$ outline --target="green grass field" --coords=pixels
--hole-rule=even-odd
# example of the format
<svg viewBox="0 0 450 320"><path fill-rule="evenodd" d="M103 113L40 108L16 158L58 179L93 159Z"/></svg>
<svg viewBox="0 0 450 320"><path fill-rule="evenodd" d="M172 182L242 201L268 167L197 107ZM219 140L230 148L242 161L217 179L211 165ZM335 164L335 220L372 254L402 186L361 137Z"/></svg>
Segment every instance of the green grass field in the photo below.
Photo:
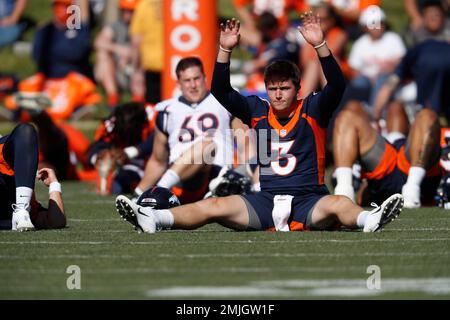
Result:
<svg viewBox="0 0 450 320"><path fill-rule="evenodd" d="M381 299L387 298L402 299L450 299L450 211L434 208L404 211L399 219L378 234L364 234L360 232L312 232L300 233L234 232L213 224L196 231L166 231L154 235L138 234L126 223L121 220L115 210L113 197L100 197L94 194L95 185L70 182L62 184L69 226L64 230L21 233L6 231L0 232L0 299L92 299L299 299L346 298ZM2 63L1 71L16 72L21 78L31 75L35 70L29 56L16 56L9 47L0 52ZM400 32L404 29L406 20L401 1L382 1L393 29ZM40 23L50 18L48 0L32 0L26 12ZM68 266L79 265L81 272L81 290L67 289ZM366 283L371 274L367 272L368 266L379 266L381 273L381 290L368 290ZM91 138L97 122L79 122L74 124ZM234 16L229 0L219 0L219 10L222 16ZM47 191L41 186L37 186L37 197L45 204ZM12 128L13 124L1 123L0 134L7 134ZM33 33L25 34L25 40L31 40Z"/></svg>
<svg viewBox="0 0 450 320"><path fill-rule="evenodd" d="M129 224L121 220L115 211L113 197L100 197L93 194L94 186L72 182L63 184L68 220L68 228L56 231L38 231L26 233L0 232L0 299L45 299L50 298L73 299L85 298L154 299L252 299L385 298L421 298L450 299L450 212L436 208L416 210L404 210L401 216L381 233L369 234L358 232L310 232L298 233L236 232L227 230L217 225L211 225L196 231L167 231L152 235L135 233ZM379 266L381 273L381 290L368 290L366 284L368 277L367 268L372 265ZM70 275L66 271L72 264L81 268L81 290L69 290L65 284ZM40 185L37 189L39 199L46 201L46 192Z"/></svg>

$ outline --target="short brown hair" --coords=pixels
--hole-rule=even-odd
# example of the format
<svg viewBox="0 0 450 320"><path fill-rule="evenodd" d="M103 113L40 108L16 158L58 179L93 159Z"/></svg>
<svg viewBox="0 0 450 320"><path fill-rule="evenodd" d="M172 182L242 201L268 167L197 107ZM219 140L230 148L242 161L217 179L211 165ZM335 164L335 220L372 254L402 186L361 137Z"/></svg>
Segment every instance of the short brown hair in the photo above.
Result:
<svg viewBox="0 0 450 320"><path fill-rule="evenodd" d="M292 80L293 83L298 91L300 86L301 73L297 65L290 61L286 60L277 60L269 65L265 70L264 75L264 80L266 87L269 83L278 82Z"/></svg>
<svg viewBox="0 0 450 320"><path fill-rule="evenodd" d="M202 61L199 58L195 57L187 57L180 60L176 67L176 72L177 78L179 78L181 72L191 67L195 67L195 66L199 67L203 75L204 73L204 69Z"/></svg>

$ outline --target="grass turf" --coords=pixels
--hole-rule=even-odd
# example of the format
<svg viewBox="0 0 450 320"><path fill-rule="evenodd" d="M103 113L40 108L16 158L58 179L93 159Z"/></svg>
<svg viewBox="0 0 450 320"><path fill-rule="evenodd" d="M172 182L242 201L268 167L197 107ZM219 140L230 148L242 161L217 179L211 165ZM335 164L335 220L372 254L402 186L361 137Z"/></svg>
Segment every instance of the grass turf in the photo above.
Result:
<svg viewBox="0 0 450 320"><path fill-rule="evenodd" d="M380 233L368 234L357 232L309 232L297 233L234 232L213 224L196 231L167 231L152 235L138 234L126 223L121 220L115 211L113 197L100 197L93 194L94 185L71 182L63 184L69 227L63 230L20 233L6 231L0 232L0 299L28 298L33 299L59 298L64 299L92 298L151 299L193 298L210 299L242 299L368 298L450 298L450 236L450 212L437 208L428 208L417 210L404 210L401 216ZM381 290L368 290L365 284L369 276L366 269L371 265L378 265L381 271ZM81 290L69 290L65 283L71 274L65 273L69 265L78 265L81 270ZM42 186L37 186L38 199L46 203L46 192Z"/></svg>

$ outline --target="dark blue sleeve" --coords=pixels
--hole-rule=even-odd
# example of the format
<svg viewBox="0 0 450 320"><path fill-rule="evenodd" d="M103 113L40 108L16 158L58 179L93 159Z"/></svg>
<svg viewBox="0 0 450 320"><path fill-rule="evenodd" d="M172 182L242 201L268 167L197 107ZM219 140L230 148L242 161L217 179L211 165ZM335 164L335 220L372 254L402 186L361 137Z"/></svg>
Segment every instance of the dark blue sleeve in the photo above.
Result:
<svg viewBox="0 0 450 320"><path fill-rule="evenodd" d="M254 102L255 97L244 97L231 87L230 80L230 63L222 63L216 62L213 74L211 86L211 92L218 101L223 106L234 116L242 120L245 124L250 125L253 111L256 106Z"/></svg>
<svg viewBox="0 0 450 320"><path fill-rule="evenodd" d="M331 118L333 113L338 107L346 87L346 80L338 64L331 53L328 57L319 57L323 72L327 81L326 85L321 92L311 94L309 97L311 98L312 106L308 112L308 113L317 120L322 127L327 127L328 123Z"/></svg>
<svg viewBox="0 0 450 320"><path fill-rule="evenodd" d="M35 34L34 40L33 41L32 56L35 62L39 65L42 60L44 54L43 49L44 51L44 39L45 35L48 31L48 27L47 26L38 30Z"/></svg>
<svg viewBox="0 0 450 320"><path fill-rule="evenodd" d="M155 124L158 129L167 136L168 136L168 134L166 130L165 125L166 112L162 111L163 112L158 112L158 115L157 113Z"/></svg>
<svg viewBox="0 0 450 320"><path fill-rule="evenodd" d="M90 28L88 24L82 24L80 28L77 31L77 36L70 40L70 48L60 48L63 49L59 52L62 56L59 58L67 62L72 62L77 63L83 59L89 54L91 49Z"/></svg>
<svg viewBox="0 0 450 320"><path fill-rule="evenodd" d="M151 155L153 146L154 135L154 131L152 131L150 135L147 138L147 139L140 143L137 147L139 150L139 157L148 157Z"/></svg>

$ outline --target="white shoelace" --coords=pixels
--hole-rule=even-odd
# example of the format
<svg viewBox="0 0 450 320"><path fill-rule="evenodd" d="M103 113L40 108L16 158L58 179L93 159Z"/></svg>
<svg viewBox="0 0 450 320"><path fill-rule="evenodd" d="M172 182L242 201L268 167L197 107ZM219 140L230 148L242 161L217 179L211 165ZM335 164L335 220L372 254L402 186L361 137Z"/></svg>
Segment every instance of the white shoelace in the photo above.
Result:
<svg viewBox="0 0 450 320"><path fill-rule="evenodd" d="M24 209L22 210L28 210L30 206L28 203L24 205L11 204L13 205L11 206L14 212L17 211Z"/></svg>

